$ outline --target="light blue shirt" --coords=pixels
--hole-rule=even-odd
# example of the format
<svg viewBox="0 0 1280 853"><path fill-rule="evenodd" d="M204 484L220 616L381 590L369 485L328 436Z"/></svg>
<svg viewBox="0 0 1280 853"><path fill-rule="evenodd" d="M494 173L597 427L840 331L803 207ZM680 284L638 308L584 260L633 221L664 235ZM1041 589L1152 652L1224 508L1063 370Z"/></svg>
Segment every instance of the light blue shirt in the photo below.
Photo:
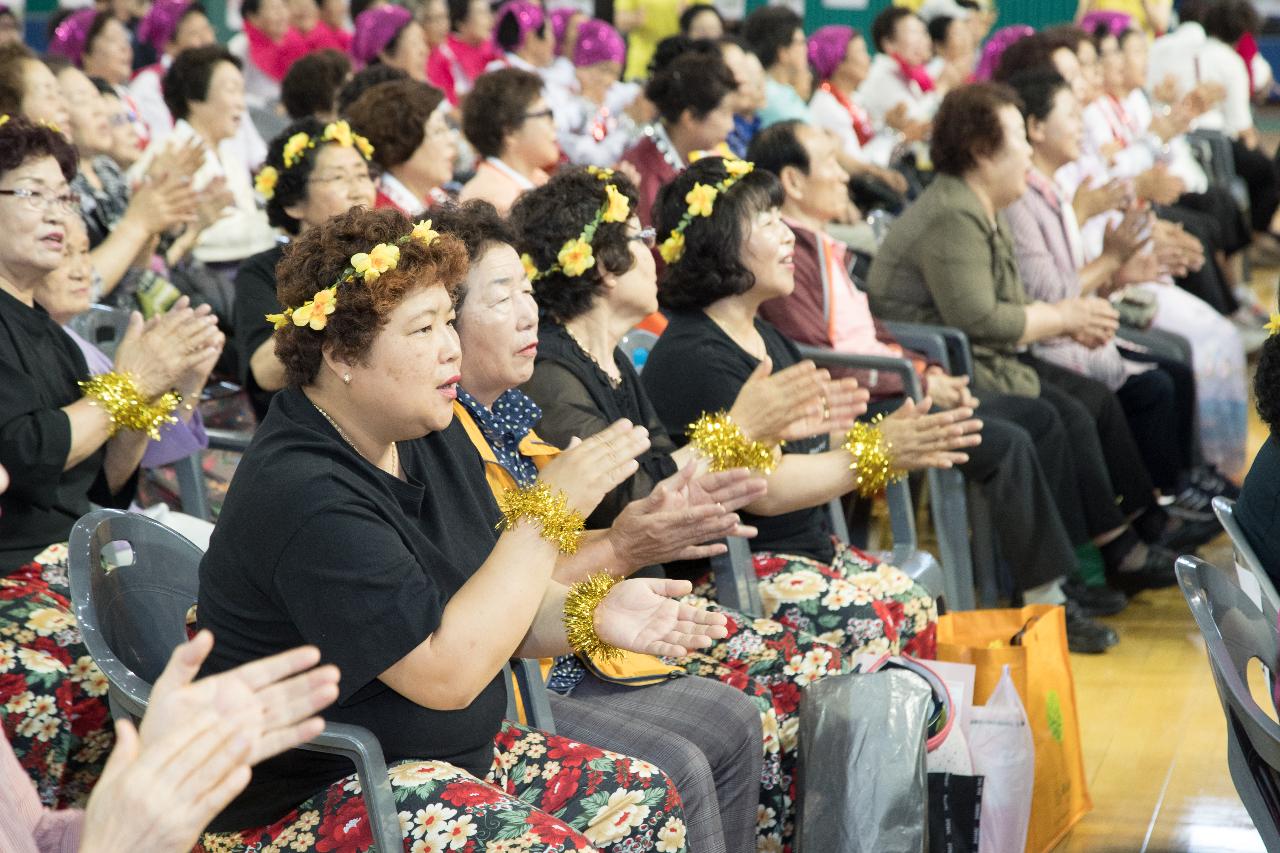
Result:
<svg viewBox="0 0 1280 853"><path fill-rule="evenodd" d="M766 104L757 114L763 128L782 121L795 120L809 123L811 119L807 103L792 86L767 77L766 82Z"/></svg>

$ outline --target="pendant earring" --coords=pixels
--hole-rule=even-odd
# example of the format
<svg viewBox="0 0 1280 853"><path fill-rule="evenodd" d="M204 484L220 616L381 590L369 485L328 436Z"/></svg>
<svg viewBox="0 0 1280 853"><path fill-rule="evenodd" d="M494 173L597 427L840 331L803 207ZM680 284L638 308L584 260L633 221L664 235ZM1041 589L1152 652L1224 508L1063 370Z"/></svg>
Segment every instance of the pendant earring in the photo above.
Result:
<svg viewBox="0 0 1280 853"><path fill-rule="evenodd" d="M351 380L351 373L344 373L343 378L344 384L350 385Z"/></svg>

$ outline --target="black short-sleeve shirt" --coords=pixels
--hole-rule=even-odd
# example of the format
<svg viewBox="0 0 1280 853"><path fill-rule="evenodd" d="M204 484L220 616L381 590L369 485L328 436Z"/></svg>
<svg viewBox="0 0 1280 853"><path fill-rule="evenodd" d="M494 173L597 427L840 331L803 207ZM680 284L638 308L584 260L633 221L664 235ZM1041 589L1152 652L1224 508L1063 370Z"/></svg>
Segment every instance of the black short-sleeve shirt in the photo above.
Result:
<svg viewBox="0 0 1280 853"><path fill-rule="evenodd" d="M63 471L71 448L71 422L61 409L83 397L77 383L90 377L81 349L40 306L30 307L0 289L0 462L10 475L10 487L0 498L0 575L24 564L50 544L66 541L76 520L91 509L91 502L112 507L127 506L132 497L134 480L112 496L103 473L104 445L71 469Z"/></svg>
<svg viewBox="0 0 1280 853"><path fill-rule="evenodd" d="M741 388L760 362L736 344L717 324L701 311L672 312L668 326L651 352L640 379L669 434L683 446L686 429L704 413L730 409ZM769 551L809 556L827 564L835 556L824 508L814 507L767 518L743 512L744 522L758 527L758 536L749 541L753 551ZM775 371L784 369L802 360L795 345L762 319L755 322ZM826 449L825 437L786 443L784 453L808 453Z"/></svg>
<svg viewBox="0 0 1280 853"><path fill-rule="evenodd" d="M263 390L254 379L250 365L252 356L273 334L273 326L264 319L267 314L280 312L281 308L277 295L276 268L283 254L284 245L280 244L244 260L238 268L235 280L235 294L233 310L234 339L237 347L241 383L248 392L256 415L261 423L276 392Z"/></svg>
<svg viewBox="0 0 1280 853"><path fill-rule="evenodd" d="M415 704L378 680L378 676L425 640L439 625L445 604L489 556L496 541L495 525L500 516L473 445L457 421L441 432L397 445L407 482L388 475L362 459L338 434L298 388L281 390L239 466L200 571L198 622L213 631L217 641L204 672L213 673L308 642L320 648L323 660L341 667L340 699L322 713L327 721L362 725L378 736L387 760L443 759L483 777L490 767L494 738L506 707L506 687L499 673L468 709L438 712ZM216 829L229 830L268 824L329 784L352 772L352 765L340 757L295 750L256 766L249 788L212 824Z"/></svg>

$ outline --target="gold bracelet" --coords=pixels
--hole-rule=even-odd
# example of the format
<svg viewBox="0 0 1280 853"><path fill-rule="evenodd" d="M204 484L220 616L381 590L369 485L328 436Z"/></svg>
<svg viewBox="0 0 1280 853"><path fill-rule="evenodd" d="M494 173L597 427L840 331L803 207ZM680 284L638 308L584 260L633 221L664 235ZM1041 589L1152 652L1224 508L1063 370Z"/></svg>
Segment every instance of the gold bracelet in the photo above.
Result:
<svg viewBox="0 0 1280 853"><path fill-rule="evenodd" d="M857 422L848 432L842 448L851 455L850 469L855 473L856 490L862 498L871 498L878 494L889 484L901 481L906 475L892 466L892 446L884 438L878 425L879 417L871 423Z"/></svg>
<svg viewBox="0 0 1280 853"><path fill-rule="evenodd" d="M511 530L524 517L540 523L542 537L556 545L563 554L572 554L576 552L585 527L585 521L580 513L570 508L562 492L553 494L546 484L540 482L531 487L509 489L499 499L499 506L505 517L498 525L499 530Z"/></svg>
<svg viewBox="0 0 1280 853"><path fill-rule="evenodd" d="M727 412L721 411L714 414L705 413L688 428L687 434L692 445L707 457L710 471L718 472L741 467L764 474L772 473L777 464L776 447L748 438Z"/></svg>
<svg viewBox="0 0 1280 853"><path fill-rule="evenodd" d="M167 392L150 404L143 398L131 374L111 372L98 375L77 384L87 397L93 398L92 403L103 407L110 420L109 437L113 437L121 429L145 432L152 440L160 440L159 426L178 422L173 413L182 397L173 391Z"/></svg>
<svg viewBox="0 0 1280 853"><path fill-rule="evenodd" d="M622 658L622 650L601 639L595 630L594 617L596 608L609 592L621 579L602 571L570 586L564 605L563 620L568 641L575 653L584 658L614 660Z"/></svg>

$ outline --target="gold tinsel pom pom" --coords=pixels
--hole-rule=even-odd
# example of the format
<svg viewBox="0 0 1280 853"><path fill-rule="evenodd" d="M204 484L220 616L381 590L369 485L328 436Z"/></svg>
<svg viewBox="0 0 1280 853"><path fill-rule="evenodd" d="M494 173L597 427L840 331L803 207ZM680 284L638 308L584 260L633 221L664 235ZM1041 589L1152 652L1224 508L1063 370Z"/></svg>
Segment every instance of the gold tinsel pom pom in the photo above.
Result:
<svg viewBox="0 0 1280 853"><path fill-rule="evenodd" d="M570 586L565 600L563 620L569 645L580 657L613 660L622 658L622 650L600 639L595 629L594 614L597 606L620 579L602 571Z"/></svg>
<svg viewBox="0 0 1280 853"><path fill-rule="evenodd" d="M498 523L498 529L512 530L523 517L540 523L543 538L557 545L560 551L565 554L576 553L585 525L582 515L570 507L562 493L553 494L545 483L538 483L531 487L510 489L500 497L499 506L504 515L504 520Z"/></svg>
<svg viewBox="0 0 1280 853"><path fill-rule="evenodd" d="M775 448L762 442L749 440L728 413L722 411L714 414L704 414L689 427L687 434L692 444L707 458L711 472L719 472L741 467L765 474L772 473L776 465Z"/></svg>
<svg viewBox="0 0 1280 853"><path fill-rule="evenodd" d="M856 475L856 490L862 498L871 498L878 494L888 485L903 479L906 475L892 467L892 446L885 441L881 430L873 424L858 422L848 432L843 447L851 456L850 468Z"/></svg>
<svg viewBox="0 0 1280 853"><path fill-rule="evenodd" d="M145 432L152 440L160 440L159 426L178 422L173 413L183 399L174 391L166 392L153 403L147 403L141 394L133 377L126 373L111 372L94 376L91 380L78 383L86 396L90 397L105 410L111 421L109 436L113 436L121 429Z"/></svg>

